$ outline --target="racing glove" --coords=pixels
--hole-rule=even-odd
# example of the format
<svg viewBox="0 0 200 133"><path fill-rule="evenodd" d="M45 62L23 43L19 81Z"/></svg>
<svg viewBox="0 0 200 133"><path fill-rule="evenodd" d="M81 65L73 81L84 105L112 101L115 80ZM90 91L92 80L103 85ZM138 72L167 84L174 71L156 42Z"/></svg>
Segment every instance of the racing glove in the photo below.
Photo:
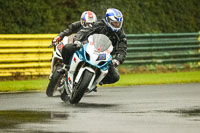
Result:
<svg viewBox="0 0 200 133"><path fill-rule="evenodd" d="M62 37L58 36L52 40L52 45L54 46L58 45L58 44L61 40L61 38Z"/></svg>
<svg viewBox="0 0 200 133"><path fill-rule="evenodd" d="M117 59L113 59L112 62L112 63L115 68L119 66L120 64L120 63Z"/></svg>
<svg viewBox="0 0 200 133"><path fill-rule="evenodd" d="M78 50L81 48L82 48L82 43L79 41L75 41L74 44Z"/></svg>

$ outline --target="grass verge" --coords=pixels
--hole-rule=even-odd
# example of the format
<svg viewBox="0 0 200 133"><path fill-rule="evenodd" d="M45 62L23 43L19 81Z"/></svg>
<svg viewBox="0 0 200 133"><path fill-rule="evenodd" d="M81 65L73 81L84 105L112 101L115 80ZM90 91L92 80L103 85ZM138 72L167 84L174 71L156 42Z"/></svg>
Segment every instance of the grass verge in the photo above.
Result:
<svg viewBox="0 0 200 133"><path fill-rule="evenodd" d="M1 81L0 84L0 92L15 91L24 91L39 90L45 90L47 86L49 81L47 80L49 79L39 79L35 80L30 80L14 81Z"/></svg>
<svg viewBox="0 0 200 133"><path fill-rule="evenodd" d="M140 85L159 84L166 84L179 83L183 83L200 82L200 71L191 71L187 72L180 72L160 73L141 73L129 74L121 75L120 81L117 82L117 83L109 85L102 85L105 86L123 86ZM0 92L15 91L22 91L41 90L46 90L46 88L48 84L48 79L39 79L37 80L33 80L13 81L1 81L0 84Z"/></svg>
<svg viewBox="0 0 200 133"><path fill-rule="evenodd" d="M178 72L160 73L145 73L135 74L121 75L120 77L120 81L114 84L108 85L106 86L125 86L138 85L142 85L159 84L165 84L182 83L189 83L200 82L200 71L192 71L188 72Z"/></svg>

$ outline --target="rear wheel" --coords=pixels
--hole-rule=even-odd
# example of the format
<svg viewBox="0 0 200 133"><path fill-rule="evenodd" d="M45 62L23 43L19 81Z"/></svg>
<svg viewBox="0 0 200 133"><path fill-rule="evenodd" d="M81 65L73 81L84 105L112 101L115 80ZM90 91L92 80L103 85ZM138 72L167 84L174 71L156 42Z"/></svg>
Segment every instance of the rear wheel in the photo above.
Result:
<svg viewBox="0 0 200 133"><path fill-rule="evenodd" d="M69 100L71 104L78 104L85 92L93 76L93 73L90 72L86 70L83 75L80 82L77 86L77 88L76 86L73 92L72 92L70 100Z"/></svg>
<svg viewBox="0 0 200 133"><path fill-rule="evenodd" d="M48 97L52 97L54 92L56 91L56 89L60 83L61 80L63 75L57 72L57 70L61 69L63 67L61 65L57 65L57 66L53 74L51 79L50 80L47 88L46 93Z"/></svg>

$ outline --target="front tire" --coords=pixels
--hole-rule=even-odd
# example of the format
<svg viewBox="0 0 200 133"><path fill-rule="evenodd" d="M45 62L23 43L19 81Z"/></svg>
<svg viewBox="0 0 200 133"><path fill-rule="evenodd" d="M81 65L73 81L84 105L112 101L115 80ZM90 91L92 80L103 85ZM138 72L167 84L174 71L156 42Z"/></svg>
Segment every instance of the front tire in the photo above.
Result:
<svg viewBox="0 0 200 133"><path fill-rule="evenodd" d="M52 76L52 77L49 82L48 86L46 90L46 94L48 97L52 97L54 92L55 92L57 87L60 83L61 79L63 75L57 72L57 70L61 69L63 67L61 65L57 65L57 66Z"/></svg>
<svg viewBox="0 0 200 133"><path fill-rule="evenodd" d="M70 101L71 104L78 104L85 92L93 76L93 73L90 72L86 70L83 75L80 82L72 93L71 95L72 95L69 101Z"/></svg>

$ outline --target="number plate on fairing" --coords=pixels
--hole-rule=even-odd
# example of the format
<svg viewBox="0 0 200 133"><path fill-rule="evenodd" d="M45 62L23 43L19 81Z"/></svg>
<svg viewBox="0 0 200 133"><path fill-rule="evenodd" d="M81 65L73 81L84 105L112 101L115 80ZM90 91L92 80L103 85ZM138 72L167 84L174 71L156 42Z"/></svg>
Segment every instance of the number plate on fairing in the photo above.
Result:
<svg viewBox="0 0 200 133"><path fill-rule="evenodd" d="M106 60L106 54L105 53L103 54L99 54L99 57L98 55L97 61L100 60Z"/></svg>

